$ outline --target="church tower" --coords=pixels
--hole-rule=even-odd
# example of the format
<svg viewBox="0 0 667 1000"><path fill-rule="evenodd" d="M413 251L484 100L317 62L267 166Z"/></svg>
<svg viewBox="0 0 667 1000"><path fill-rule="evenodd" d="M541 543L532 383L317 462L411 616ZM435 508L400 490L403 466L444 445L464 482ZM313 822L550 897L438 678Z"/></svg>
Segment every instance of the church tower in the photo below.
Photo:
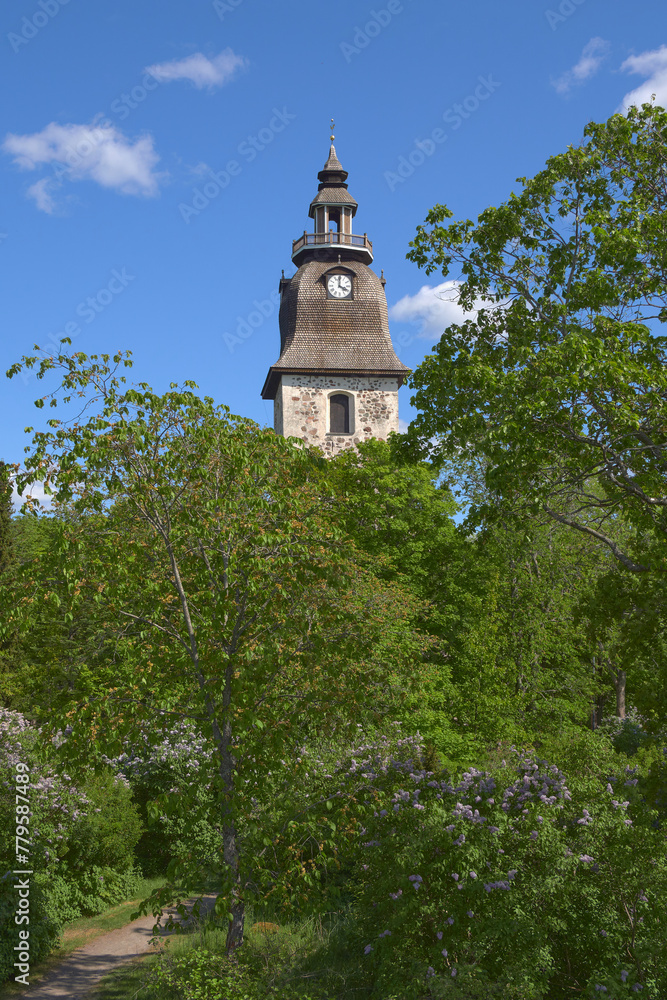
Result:
<svg viewBox="0 0 667 1000"><path fill-rule="evenodd" d="M368 235L353 235L352 224L358 205L347 189L347 172L343 169L332 143L327 161L318 175L319 189L309 208L309 215L314 221L314 232L304 234L292 243L292 260L297 269L294 277L280 280L280 358L269 370L261 396L274 401L274 430L279 435L298 437L332 456L370 438L386 439L390 431L398 431L398 390L409 370L394 354L389 331L384 279L372 271L373 251Z"/></svg>

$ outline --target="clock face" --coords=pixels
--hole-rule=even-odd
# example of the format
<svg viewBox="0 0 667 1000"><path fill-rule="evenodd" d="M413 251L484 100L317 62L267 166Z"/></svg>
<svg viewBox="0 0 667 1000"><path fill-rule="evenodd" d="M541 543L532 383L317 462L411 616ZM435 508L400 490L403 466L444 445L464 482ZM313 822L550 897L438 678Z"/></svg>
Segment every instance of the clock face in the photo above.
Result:
<svg viewBox="0 0 667 1000"><path fill-rule="evenodd" d="M352 280L346 275L336 274L329 277L327 283L327 288L330 296L340 299L351 297L352 287Z"/></svg>

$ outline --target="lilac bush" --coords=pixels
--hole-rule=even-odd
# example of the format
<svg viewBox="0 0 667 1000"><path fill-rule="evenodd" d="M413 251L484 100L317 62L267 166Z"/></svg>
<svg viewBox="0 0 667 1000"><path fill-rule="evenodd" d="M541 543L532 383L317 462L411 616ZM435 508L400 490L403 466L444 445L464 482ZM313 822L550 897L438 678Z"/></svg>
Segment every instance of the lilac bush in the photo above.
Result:
<svg viewBox="0 0 667 1000"><path fill-rule="evenodd" d="M664 919L667 890L666 837L639 798L632 767L611 776L605 784L592 779L568 778L556 765L514 748L497 768L483 771L471 768L453 782L421 769L416 763L394 761L385 775L366 769L365 816L358 843L360 953L378 987L395 990L398 983L412 983L416 992L439 981L463 993L492 983L516 998L582 996L667 995L667 930Z"/></svg>
<svg viewBox="0 0 667 1000"><path fill-rule="evenodd" d="M221 845L219 796L216 787L216 753L212 742L203 735L192 722L181 720L162 732L144 723L125 743L125 749L116 758L103 758L116 774L131 787L148 828L139 845L138 852L145 874L162 874L170 863L181 879L189 879L193 885L215 869L219 862Z"/></svg>
<svg viewBox="0 0 667 1000"><path fill-rule="evenodd" d="M87 774L82 788L58 763L57 752L61 739L50 741L20 713L0 708L0 829L7 832L0 850L0 981L12 972L12 946L15 941L14 913L16 902L12 872L17 866L13 833L16 825L17 764L28 768L29 781L22 785L24 797L29 799L28 812L23 821L29 830L30 847L24 867L32 870L30 889L30 935L32 960L36 961L47 953L57 940L63 923L84 914L100 912L133 892L137 883L132 851L139 834L139 821L126 789L117 786L110 775Z"/></svg>

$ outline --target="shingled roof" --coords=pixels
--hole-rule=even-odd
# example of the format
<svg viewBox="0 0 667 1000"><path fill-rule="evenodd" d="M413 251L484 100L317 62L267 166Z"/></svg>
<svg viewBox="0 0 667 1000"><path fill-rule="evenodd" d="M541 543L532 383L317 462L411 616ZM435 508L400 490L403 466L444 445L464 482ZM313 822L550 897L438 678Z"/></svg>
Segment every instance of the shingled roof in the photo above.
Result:
<svg viewBox="0 0 667 1000"><path fill-rule="evenodd" d="M410 370L396 356L391 342L383 283L372 270L360 261L346 260L340 264L324 261L310 260L302 265L291 280L282 282L283 292L279 317L281 340L280 358L270 369L262 393L265 399L275 398L281 374L292 373L352 374L397 377L400 385ZM354 298L344 301L326 298L326 274L341 271L353 274Z"/></svg>
<svg viewBox="0 0 667 1000"><path fill-rule="evenodd" d="M319 185L317 194L310 205L309 216L313 219L315 206L322 204L342 204L352 206L352 217L356 212L358 204L347 190L347 182L348 172L344 170L337 156L333 143L330 148L329 156L324 167L318 174Z"/></svg>

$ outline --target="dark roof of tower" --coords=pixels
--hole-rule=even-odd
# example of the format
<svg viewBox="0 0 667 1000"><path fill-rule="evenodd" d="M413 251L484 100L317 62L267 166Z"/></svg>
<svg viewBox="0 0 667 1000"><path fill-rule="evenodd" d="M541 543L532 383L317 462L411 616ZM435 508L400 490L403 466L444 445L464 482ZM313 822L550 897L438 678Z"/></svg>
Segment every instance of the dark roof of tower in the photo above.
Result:
<svg viewBox="0 0 667 1000"><path fill-rule="evenodd" d="M318 174L319 185L317 194L311 203L308 216L314 217L314 209L317 204L341 204L353 206L353 217L358 206L357 202L347 190L347 182L348 172L344 170L337 156L333 143L330 148L329 156L323 168Z"/></svg>
<svg viewBox="0 0 667 1000"><path fill-rule="evenodd" d="M337 179L343 182L347 181L348 172L343 169L342 165L338 159L334 145L331 143L329 155L324 167L318 174L318 180L324 183L332 179L332 175L337 175Z"/></svg>
<svg viewBox="0 0 667 1000"><path fill-rule="evenodd" d="M310 260L300 267L292 279L284 282L279 318L281 341L280 358L270 369L262 393L263 398L274 399L281 374L289 372L303 373L381 375L398 377L400 383L410 370L395 356L390 337L386 300L382 280L368 267L359 261L348 260L338 265L331 261ZM349 271L355 275L354 299L344 303L327 298L323 276L328 272L337 270Z"/></svg>

